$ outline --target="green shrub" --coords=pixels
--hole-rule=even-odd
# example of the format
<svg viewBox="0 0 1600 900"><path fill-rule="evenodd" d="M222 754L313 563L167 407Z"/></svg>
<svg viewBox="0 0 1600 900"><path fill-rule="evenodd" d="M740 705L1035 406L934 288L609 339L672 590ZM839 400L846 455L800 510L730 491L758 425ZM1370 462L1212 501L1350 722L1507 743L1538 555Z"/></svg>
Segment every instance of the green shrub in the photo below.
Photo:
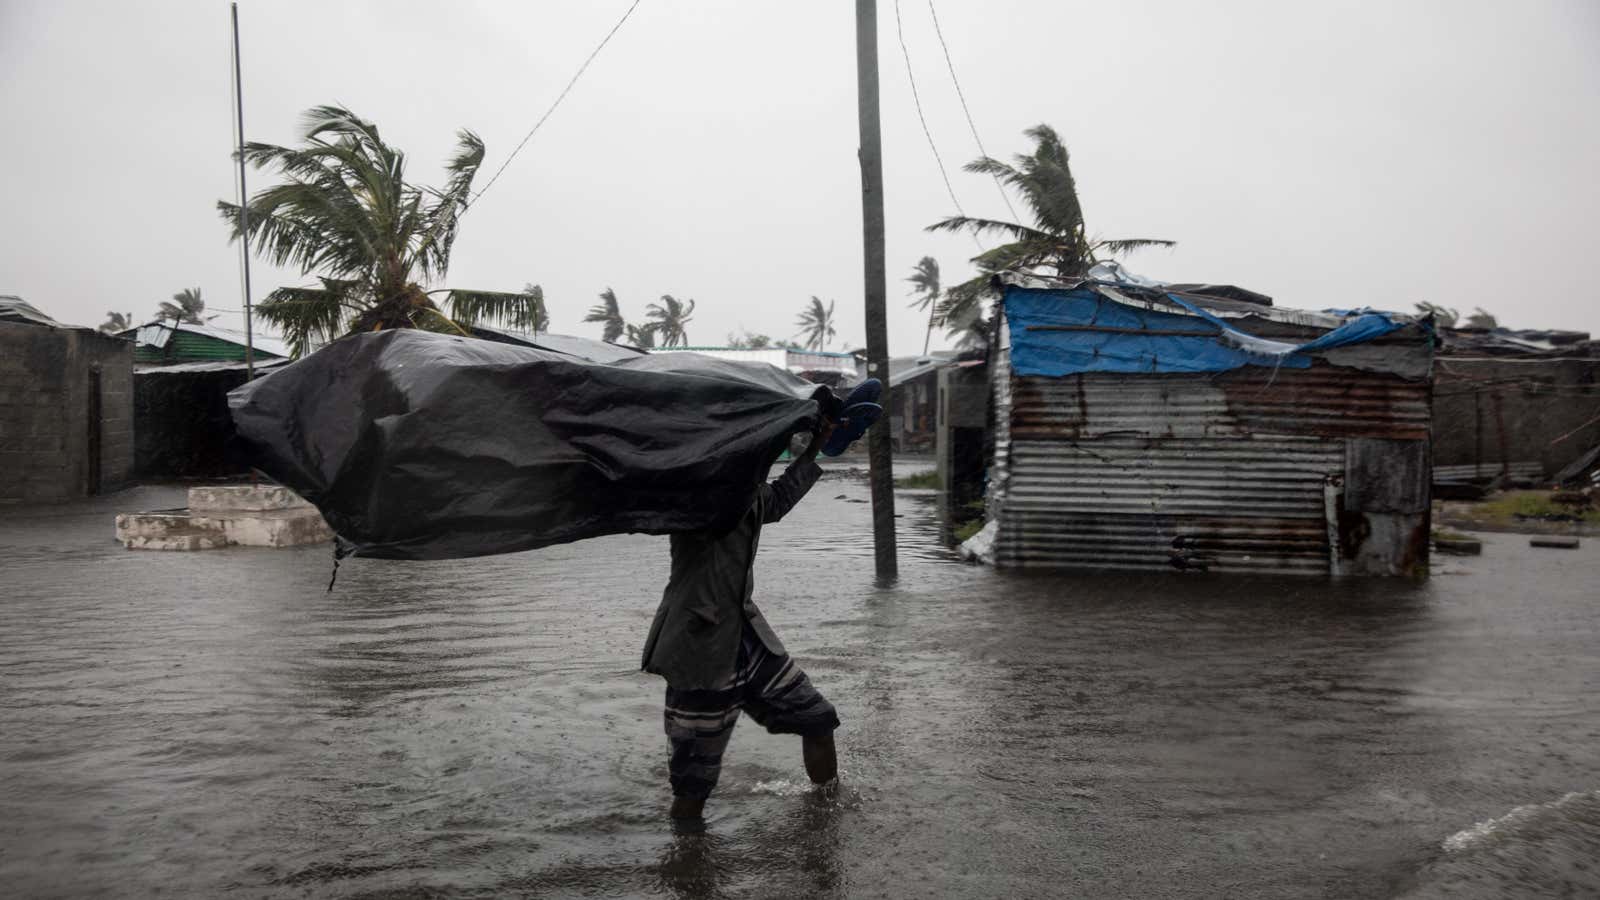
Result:
<svg viewBox="0 0 1600 900"><path fill-rule="evenodd" d="M941 485L940 479L936 470L930 470L900 477L895 480L896 487L911 489L940 489Z"/></svg>

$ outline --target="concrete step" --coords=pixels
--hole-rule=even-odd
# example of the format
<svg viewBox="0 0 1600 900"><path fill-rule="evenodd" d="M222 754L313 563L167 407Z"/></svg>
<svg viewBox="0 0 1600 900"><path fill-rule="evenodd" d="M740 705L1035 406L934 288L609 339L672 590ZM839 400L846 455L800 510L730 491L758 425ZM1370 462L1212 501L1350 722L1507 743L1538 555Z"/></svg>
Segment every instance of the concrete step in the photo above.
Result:
<svg viewBox="0 0 1600 900"><path fill-rule="evenodd" d="M333 538L333 533L316 509L307 505L299 508L259 510L240 510L236 509L205 511L190 509L121 514L116 519L116 538L129 549L198 550L236 546L286 547L326 542Z"/></svg>
<svg viewBox="0 0 1600 900"><path fill-rule="evenodd" d="M204 512L191 511L194 523L199 527L224 534L230 544L246 546L283 547L326 542L332 540L334 534L315 508L308 506L300 509L283 509L253 512L233 510Z"/></svg>
<svg viewBox="0 0 1600 900"><path fill-rule="evenodd" d="M213 486L191 487L188 492L189 510L196 512L233 511L268 511L312 509L311 505L286 487L271 485L221 485Z"/></svg>
<svg viewBox="0 0 1600 900"><path fill-rule="evenodd" d="M116 537L128 549L166 550L200 550L221 548L228 545L227 537L221 529L195 523L185 510L166 511L128 514L119 514L116 519Z"/></svg>

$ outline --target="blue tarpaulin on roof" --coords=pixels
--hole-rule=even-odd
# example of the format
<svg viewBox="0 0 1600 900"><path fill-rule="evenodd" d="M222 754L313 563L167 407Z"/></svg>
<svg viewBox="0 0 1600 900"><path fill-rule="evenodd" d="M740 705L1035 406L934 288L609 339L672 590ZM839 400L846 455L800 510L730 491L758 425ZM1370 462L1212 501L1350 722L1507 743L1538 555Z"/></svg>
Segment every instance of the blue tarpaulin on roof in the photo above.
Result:
<svg viewBox="0 0 1600 900"><path fill-rule="evenodd" d="M1132 373L1223 372L1249 365L1290 368L1308 368L1312 352L1368 341L1402 326L1382 314L1372 313L1358 317L1308 343L1297 345L1263 339L1243 332L1205 311L1174 296L1170 299L1196 314L1168 313L1126 305L1087 288L1048 290L1007 286L1003 300L1011 331L1011 365L1016 374L1026 376L1060 376L1087 372Z"/></svg>

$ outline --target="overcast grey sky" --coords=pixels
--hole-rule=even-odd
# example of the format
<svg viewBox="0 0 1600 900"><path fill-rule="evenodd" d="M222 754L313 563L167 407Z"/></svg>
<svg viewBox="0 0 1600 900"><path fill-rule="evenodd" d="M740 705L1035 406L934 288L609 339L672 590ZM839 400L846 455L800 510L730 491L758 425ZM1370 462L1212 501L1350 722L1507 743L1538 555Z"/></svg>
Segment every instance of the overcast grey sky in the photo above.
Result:
<svg viewBox="0 0 1600 900"><path fill-rule="evenodd" d="M940 19L984 143L997 156L1027 149L1023 128L1049 122L1070 146L1090 229L1106 237L1169 237L1179 247L1129 257L1132 270L1160 279L1238 283L1300 308L1366 305L1406 309L1419 300L1490 310L1511 326L1600 329L1591 273L1600 197L1600 4L1593 2L1130 3L938 0ZM841 345L863 342L853 3L645 0L562 106L464 221L448 283L503 291L543 284L557 331L596 335L580 318L602 288L614 286L630 319L663 292L699 300L690 340L715 345L740 328L786 338L809 295L838 300ZM0 75L4 81L0 293L17 293L64 322L97 325L112 308L144 318L180 287L200 286L212 307L239 309L237 261L213 203L232 196L228 8L222 1L145 3L0 0ZM241 2L248 138L293 143L302 110L327 101L348 104L409 153L411 180L435 184L459 126L485 138L491 171L512 149L630 2ZM919 352L923 320L905 307L904 275L924 253L941 260L948 284L968 275L971 239L921 231L952 209L915 116L890 0L879 3L892 352ZM902 0L905 33L931 129L969 214L1004 215L994 183L958 170L976 155L923 0ZM310 279L255 266L256 294Z"/></svg>

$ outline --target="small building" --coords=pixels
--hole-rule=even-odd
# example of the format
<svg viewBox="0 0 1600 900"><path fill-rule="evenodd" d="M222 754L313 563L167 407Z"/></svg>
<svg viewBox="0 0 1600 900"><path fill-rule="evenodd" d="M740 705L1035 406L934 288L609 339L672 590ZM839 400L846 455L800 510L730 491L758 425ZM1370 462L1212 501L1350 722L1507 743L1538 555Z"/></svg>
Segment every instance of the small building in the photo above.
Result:
<svg viewBox="0 0 1600 900"><path fill-rule="evenodd" d="M919 357L894 357L889 360L890 407L885 412L893 450L899 452L930 453L934 451L937 435L939 371L959 355L954 351L936 351Z"/></svg>
<svg viewBox="0 0 1600 900"><path fill-rule="evenodd" d="M982 358L957 359L938 369L936 384L936 457L940 488L938 495L943 540L954 542L956 528L982 514L986 464L992 452L987 360Z"/></svg>
<svg viewBox="0 0 1600 900"><path fill-rule="evenodd" d="M1163 569L1351 575L1426 575L1429 538L1432 329L1405 316L1375 313L1304 312L1271 307L1270 299L1220 286L1165 286L1004 276L998 346L990 357L995 427L984 534L996 565L1017 568Z"/></svg>
<svg viewBox="0 0 1600 900"><path fill-rule="evenodd" d="M119 336L133 339L136 343L135 362L142 365L179 364L201 362L245 362L247 338L246 332L209 325L199 325L168 320L157 320L139 327L122 332ZM277 337L256 332L249 336L248 342L254 349L253 360L286 359L292 355L286 343Z"/></svg>
<svg viewBox="0 0 1600 900"><path fill-rule="evenodd" d="M135 472L143 479L213 478L246 473L249 468L229 452L233 428L225 394L246 382L246 343L253 347L252 361L258 374L288 363L292 352L284 341L272 335L239 331L216 326L157 320L120 334L134 342Z"/></svg>
<svg viewBox="0 0 1600 900"><path fill-rule="evenodd" d="M16 296L0 296L0 502L47 502L91 495L123 485L130 477L134 451L133 380L133 343L86 327L62 325Z"/></svg>
<svg viewBox="0 0 1600 900"><path fill-rule="evenodd" d="M218 361L135 366L134 412L136 421L135 470L141 479L207 479L244 474L250 469L232 450L234 427L227 401L228 392L246 383L248 372L245 362ZM255 362L257 377L289 363L289 359L268 357Z"/></svg>
<svg viewBox="0 0 1600 900"><path fill-rule="evenodd" d="M723 347L673 347L650 349L650 353L692 352L716 358L740 361L764 362L788 371L812 382L835 387L855 382L859 377L858 359L854 353L774 348L752 350Z"/></svg>
<svg viewBox="0 0 1600 900"><path fill-rule="evenodd" d="M1435 378L1433 446L1436 479L1489 481L1500 477L1538 482L1554 478L1600 442L1600 343L1584 332L1494 329L1444 329Z"/></svg>

